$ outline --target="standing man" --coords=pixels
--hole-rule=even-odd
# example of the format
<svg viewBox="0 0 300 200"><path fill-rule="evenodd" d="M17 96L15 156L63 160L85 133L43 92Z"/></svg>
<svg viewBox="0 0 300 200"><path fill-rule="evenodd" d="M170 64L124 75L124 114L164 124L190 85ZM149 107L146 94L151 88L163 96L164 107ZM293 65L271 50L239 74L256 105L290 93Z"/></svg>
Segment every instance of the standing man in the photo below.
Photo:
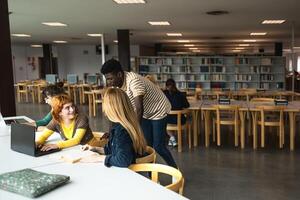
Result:
<svg viewBox="0 0 300 200"><path fill-rule="evenodd" d="M139 120L141 124L142 129L148 145L153 147L158 154L165 160L167 164L173 167L178 168L170 152L166 147L165 143L166 131L166 118L171 109L171 105L166 97L159 87L156 86L148 80L141 76L133 72L127 72L122 70L121 64L116 60L112 59L105 62L102 67L101 72L105 76L107 85L109 87L118 87L126 92L137 114Z"/></svg>

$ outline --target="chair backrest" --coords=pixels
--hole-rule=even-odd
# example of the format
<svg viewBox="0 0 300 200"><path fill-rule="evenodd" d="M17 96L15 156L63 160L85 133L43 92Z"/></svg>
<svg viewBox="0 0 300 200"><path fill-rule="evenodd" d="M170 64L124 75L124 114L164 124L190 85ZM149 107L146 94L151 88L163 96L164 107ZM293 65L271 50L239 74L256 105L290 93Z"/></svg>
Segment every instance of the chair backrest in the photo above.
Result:
<svg viewBox="0 0 300 200"><path fill-rule="evenodd" d="M217 119L217 121L222 121L222 114L225 113L226 113L227 118L228 120L228 116L229 114L232 120L233 121L237 121L238 119L238 113L239 107L236 105L215 105L216 109ZM227 119L226 121L228 121Z"/></svg>
<svg viewBox="0 0 300 200"><path fill-rule="evenodd" d="M134 164L129 166L129 170L130 169L136 172L151 172L151 180L157 183L158 183L159 177L158 178L159 173L167 174L168 175L172 176L174 181L170 184L165 186L166 188L171 190L177 192L182 195L183 194L184 180L182 173L177 169L166 165L158 164L146 163L148 164Z"/></svg>
<svg viewBox="0 0 300 200"><path fill-rule="evenodd" d="M284 106L258 106L255 108L258 108L260 112L260 119L257 120L259 120L263 123L268 122L283 122L283 116ZM276 121L272 120L275 118L273 118L269 117L276 114L279 114L278 120ZM273 119L271 120L269 119Z"/></svg>
<svg viewBox="0 0 300 200"><path fill-rule="evenodd" d="M137 158L136 161L137 164L146 163L155 163L156 161L156 153L154 149L152 147L148 146L146 148L146 152L148 155L143 157Z"/></svg>
<svg viewBox="0 0 300 200"><path fill-rule="evenodd" d="M102 101L102 95L104 91L103 89L98 89L100 90L92 90L93 94L93 101L96 103L101 103Z"/></svg>
<svg viewBox="0 0 300 200"><path fill-rule="evenodd" d="M170 115L177 115L177 124L179 128L182 124L181 123L182 114L183 115L189 116L188 115L190 114L190 110L186 109L182 109L184 110L172 110L167 114Z"/></svg>

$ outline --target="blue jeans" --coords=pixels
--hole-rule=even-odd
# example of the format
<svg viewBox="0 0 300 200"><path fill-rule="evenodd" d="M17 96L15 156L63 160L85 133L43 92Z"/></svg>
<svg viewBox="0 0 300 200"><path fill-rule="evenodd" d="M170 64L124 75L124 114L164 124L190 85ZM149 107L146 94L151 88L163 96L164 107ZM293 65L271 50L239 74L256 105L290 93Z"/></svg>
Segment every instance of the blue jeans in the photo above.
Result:
<svg viewBox="0 0 300 200"><path fill-rule="evenodd" d="M141 125L144 135L148 145L154 148L157 153L165 160L168 165L177 168L177 166L170 152L167 148L165 143L166 133L166 124L167 126L166 120L166 116L165 118L158 120L154 120L144 119L143 117Z"/></svg>

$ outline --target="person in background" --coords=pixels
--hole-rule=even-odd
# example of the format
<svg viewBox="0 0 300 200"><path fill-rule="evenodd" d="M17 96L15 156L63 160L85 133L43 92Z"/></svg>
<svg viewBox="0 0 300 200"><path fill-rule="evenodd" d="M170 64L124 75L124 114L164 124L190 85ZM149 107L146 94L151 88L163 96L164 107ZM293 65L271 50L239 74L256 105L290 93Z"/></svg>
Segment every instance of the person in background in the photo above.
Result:
<svg viewBox="0 0 300 200"><path fill-rule="evenodd" d="M177 89L175 81L172 79L168 79L166 82L166 89L164 92L164 93L170 102L172 106L172 110L181 110L190 106L188 101L185 95ZM170 136L168 144L170 146L177 146L177 142L175 137L173 133L172 132L168 132L169 137ZM177 124L177 116L173 115L168 115L167 119L167 123L170 124ZM185 124L186 120L186 118L187 117L183 116L181 118L181 123L184 124Z"/></svg>
<svg viewBox="0 0 300 200"><path fill-rule="evenodd" d="M138 120L140 123L146 140L148 145L154 148L157 153L165 160L167 164L173 167L178 168L170 152L167 148L165 143L166 129L166 118L171 109L171 104L161 90L146 78L139 75L133 72L129 72L123 71L121 65L117 60L112 59L105 62L102 67L101 72L105 76L106 80L107 86L111 86L118 87L125 91L129 98L131 103L137 114Z"/></svg>
<svg viewBox="0 0 300 200"><path fill-rule="evenodd" d="M102 107L104 113L111 122L113 123L112 128L109 134L109 140L104 148L100 147L95 147L88 145L82 147L83 150L91 150L103 155L102 159L107 167L113 166L122 167L127 167L135 162L136 158L143 156L146 152L146 141L144 137L135 112L128 97L125 92L118 88L108 88L104 94Z"/></svg>
<svg viewBox="0 0 300 200"><path fill-rule="evenodd" d="M65 91L63 87L63 82L60 82L52 85L48 85L42 92L42 93L45 98L45 102L51 106L51 103L52 97L57 96L55 95L65 94ZM50 111L44 118L36 121L31 125L33 125L37 127L49 125L47 124L52 120L52 116Z"/></svg>
<svg viewBox="0 0 300 200"><path fill-rule="evenodd" d="M47 151L53 149L57 149L57 148L61 149L73 146L80 144L84 145L85 144L89 144L97 147L97 140L94 136L89 126L88 118L84 115L79 113L76 107L73 103L70 97L66 95L58 95L51 98L52 113L52 119L43 131L41 136L37 139L36 145L43 151ZM59 141L55 143L45 144L45 143L49 136L51 136L54 132L58 132L63 140Z"/></svg>

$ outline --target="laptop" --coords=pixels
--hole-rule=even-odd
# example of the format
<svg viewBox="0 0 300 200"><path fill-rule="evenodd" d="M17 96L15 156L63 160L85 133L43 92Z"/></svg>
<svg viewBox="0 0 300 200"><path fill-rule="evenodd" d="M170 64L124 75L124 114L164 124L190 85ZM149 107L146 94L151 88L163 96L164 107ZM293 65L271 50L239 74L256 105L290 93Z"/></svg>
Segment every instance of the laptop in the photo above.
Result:
<svg viewBox="0 0 300 200"><path fill-rule="evenodd" d="M40 149L36 148L35 142L36 128L33 126L28 125L24 124L12 123L11 126L11 149L20 153L21 153L36 157L46 155L55 152L60 151L60 149L54 149L47 151L41 151Z"/></svg>

